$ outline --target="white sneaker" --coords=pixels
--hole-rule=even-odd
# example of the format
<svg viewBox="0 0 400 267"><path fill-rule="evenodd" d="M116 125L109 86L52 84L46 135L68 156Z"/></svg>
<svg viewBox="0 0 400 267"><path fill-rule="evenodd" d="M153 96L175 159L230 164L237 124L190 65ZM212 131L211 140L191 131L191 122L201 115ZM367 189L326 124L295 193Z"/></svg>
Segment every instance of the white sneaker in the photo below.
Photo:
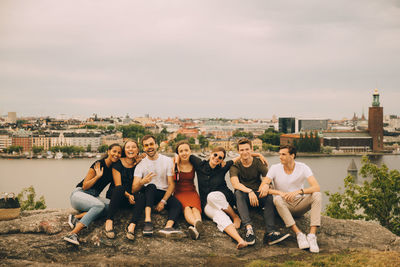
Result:
<svg viewBox="0 0 400 267"><path fill-rule="evenodd" d="M301 232L297 234L297 239L298 245L300 249L306 249L310 247L310 245L305 234Z"/></svg>
<svg viewBox="0 0 400 267"><path fill-rule="evenodd" d="M307 236L307 240L309 244L310 250L309 248L310 252L316 253L319 253L319 248L317 242L317 238L315 234L308 234Z"/></svg>

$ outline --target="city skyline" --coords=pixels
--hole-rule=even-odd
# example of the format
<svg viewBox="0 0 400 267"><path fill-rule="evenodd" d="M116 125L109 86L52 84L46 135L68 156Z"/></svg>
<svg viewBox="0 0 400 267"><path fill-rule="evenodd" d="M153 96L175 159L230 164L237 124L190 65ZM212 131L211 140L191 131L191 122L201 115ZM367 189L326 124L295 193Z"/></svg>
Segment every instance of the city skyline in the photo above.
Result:
<svg viewBox="0 0 400 267"><path fill-rule="evenodd" d="M253 2L233 1L112 1L57 2L45 0L31 2L5 0L1 2L2 18L0 30L0 116L14 110L20 116L49 116L88 117L95 113L101 117L130 115L136 117L148 114L152 117L231 118L252 118L291 117L339 119L350 118L354 112L367 117L374 89L378 88L385 114L399 114L400 78L396 70L400 69L400 2L371 0L323 2L315 0L305 1Z"/></svg>

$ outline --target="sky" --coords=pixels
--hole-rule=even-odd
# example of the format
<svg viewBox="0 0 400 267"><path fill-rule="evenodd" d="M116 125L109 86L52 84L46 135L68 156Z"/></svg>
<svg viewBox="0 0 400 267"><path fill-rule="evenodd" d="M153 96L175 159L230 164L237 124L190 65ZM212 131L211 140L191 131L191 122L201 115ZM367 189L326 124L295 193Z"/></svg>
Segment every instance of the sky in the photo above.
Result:
<svg viewBox="0 0 400 267"><path fill-rule="evenodd" d="M0 8L0 116L14 110L18 116L58 116L87 117L95 113L101 116L141 116L148 114L153 117L179 117L270 118L274 115L307 118L328 118L332 119L351 118L354 112L367 115L374 89L379 88L381 106L386 114L400 115L400 0L338 0L334 1L308 0L239 0L180 0L139 1L133 0L71 0L67 1L39 0L31 1L1 0Z"/></svg>

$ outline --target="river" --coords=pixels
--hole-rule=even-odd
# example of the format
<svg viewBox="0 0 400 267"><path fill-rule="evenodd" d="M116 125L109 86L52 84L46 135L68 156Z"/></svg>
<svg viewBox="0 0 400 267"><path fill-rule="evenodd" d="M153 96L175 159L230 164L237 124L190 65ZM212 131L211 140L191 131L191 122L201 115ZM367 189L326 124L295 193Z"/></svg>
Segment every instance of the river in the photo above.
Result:
<svg viewBox="0 0 400 267"><path fill-rule="evenodd" d="M51 159L0 159L0 192L10 192L19 193L22 189L33 185L38 196L44 195L48 208L70 208L69 196L74 187L84 178L91 164L96 159L85 159L63 159L59 160ZM352 159L354 159L358 170L361 166L361 157L355 156L343 156L339 157L303 157L295 160L306 163L311 168L321 187L322 192L326 191L335 192L340 191L339 187L343 189L344 179L347 175L347 169ZM386 155L370 160L377 165L386 164L391 169L400 169L400 155ZM266 158L271 165L279 162L278 156L271 156ZM323 203L325 207L328 200L324 193L323 196ZM229 180L228 174L227 179Z"/></svg>

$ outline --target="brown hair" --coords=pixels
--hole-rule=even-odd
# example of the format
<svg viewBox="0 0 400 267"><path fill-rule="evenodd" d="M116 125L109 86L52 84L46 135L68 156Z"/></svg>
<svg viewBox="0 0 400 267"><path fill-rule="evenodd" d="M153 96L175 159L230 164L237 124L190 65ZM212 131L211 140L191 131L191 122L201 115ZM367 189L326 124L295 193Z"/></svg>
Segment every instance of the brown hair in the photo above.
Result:
<svg viewBox="0 0 400 267"><path fill-rule="evenodd" d="M212 153L215 152L223 152L224 154L223 160L224 158L225 160L226 154L226 150L222 147L218 146L220 147L216 147L212 149Z"/></svg>
<svg viewBox="0 0 400 267"><path fill-rule="evenodd" d="M250 148L252 148L252 143L249 139L245 138L240 138L237 143L237 148L239 151L239 145L248 144L250 145Z"/></svg>
<svg viewBox="0 0 400 267"><path fill-rule="evenodd" d="M155 136L151 135L146 135L142 137L141 143L143 146L143 142L147 140L148 139L152 138L156 144L156 141L157 143Z"/></svg>
<svg viewBox="0 0 400 267"><path fill-rule="evenodd" d="M121 145L117 143L115 143L111 144L107 149L107 152L103 155L101 159L106 159L108 156L108 151L112 150L113 147L117 146L121 148L121 149L122 150L122 149ZM122 151L121 150L121 154L122 154Z"/></svg>
<svg viewBox="0 0 400 267"><path fill-rule="evenodd" d="M279 150L284 149L288 149L290 155L294 154L294 158L296 158L296 155L297 151L295 147L291 145L281 145L279 148Z"/></svg>
<svg viewBox="0 0 400 267"><path fill-rule="evenodd" d="M134 142L136 145L138 149L138 154L139 152L139 147L137 141L136 141L132 139L127 139L124 144L122 148L121 158L126 157L125 148L128 142Z"/></svg>
<svg viewBox="0 0 400 267"><path fill-rule="evenodd" d="M186 140L183 140L179 141L176 145L175 150L176 154L178 154L178 150L179 146L184 145L182 144L187 144L191 150L191 146L190 143Z"/></svg>

